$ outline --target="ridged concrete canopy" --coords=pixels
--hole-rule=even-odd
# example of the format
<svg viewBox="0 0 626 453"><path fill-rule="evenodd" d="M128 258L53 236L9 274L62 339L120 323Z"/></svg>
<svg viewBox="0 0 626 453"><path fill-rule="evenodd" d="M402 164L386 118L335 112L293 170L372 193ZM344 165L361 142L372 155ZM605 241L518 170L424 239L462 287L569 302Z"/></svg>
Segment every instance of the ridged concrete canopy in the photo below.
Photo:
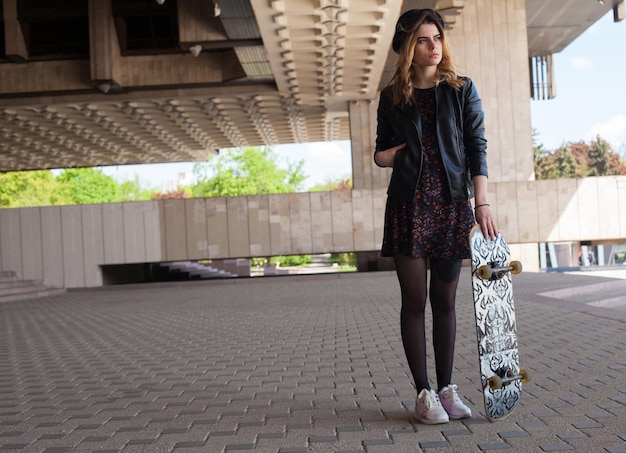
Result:
<svg viewBox="0 0 626 453"><path fill-rule="evenodd" d="M396 18L407 8L437 7L451 29L466 0L164 0L75 0L69 1L3 0L2 15L4 53L0 57L0 171L203 160L221 148L342 140L350 139L348 109L349 101L376 98L381 85L387 84L395 58L390 49ZM619 2L588 0L527 0L529 56L557 53Z"/></svg>

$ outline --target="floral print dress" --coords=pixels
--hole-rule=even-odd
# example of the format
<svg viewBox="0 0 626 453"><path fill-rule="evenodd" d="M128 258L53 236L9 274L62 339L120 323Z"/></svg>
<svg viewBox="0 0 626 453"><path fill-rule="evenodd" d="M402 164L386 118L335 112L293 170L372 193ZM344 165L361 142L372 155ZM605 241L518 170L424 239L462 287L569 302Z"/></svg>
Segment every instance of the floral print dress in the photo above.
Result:
<svg viewBox="0 0 626 453"><path fill-rule="evenodd" d="M398 254L421 258L452 259L464 259L470 257L468 234L475 221L469 200L452 204L448 182L438 146L435 119L436 115L435 88L430 89L415 89L414 94L421 121L423 142L423 165L420 179L412 202L388 197L386 207L382 256L391 256Z"/></svg>

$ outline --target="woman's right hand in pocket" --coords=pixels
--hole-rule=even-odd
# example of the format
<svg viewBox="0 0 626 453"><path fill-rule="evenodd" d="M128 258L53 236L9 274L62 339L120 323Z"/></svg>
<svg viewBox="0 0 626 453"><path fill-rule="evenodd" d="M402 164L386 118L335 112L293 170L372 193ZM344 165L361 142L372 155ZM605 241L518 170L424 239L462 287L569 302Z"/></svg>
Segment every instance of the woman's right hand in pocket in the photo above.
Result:
<svg viewBox="0 0 626 453"><path fill-rule="evenodd" d="M396 154L398 151L406 146L406 142L402 144L398 145L375 153L374 159L377 164L382 167L393 167L395 159Z"/></svg>

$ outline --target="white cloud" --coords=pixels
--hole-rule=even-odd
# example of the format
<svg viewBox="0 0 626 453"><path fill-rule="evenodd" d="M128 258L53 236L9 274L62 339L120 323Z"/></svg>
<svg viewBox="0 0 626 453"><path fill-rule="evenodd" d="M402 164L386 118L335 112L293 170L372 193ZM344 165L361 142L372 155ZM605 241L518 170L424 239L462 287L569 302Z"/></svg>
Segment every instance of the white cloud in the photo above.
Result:
<svg viewBox="0 0 626 453"><path fill-rule="evenodd" d="M576 57L571 60L571 65L576 69L589 69L594 67L594 65L592 61L586 58L582 57Z"/></svg>
<svg viewBox="0 0 626 453"><path fill-rule="evenodd" d="M610 118L605 123L597 124L591 127L585 135L588 140L594 139L598 134L605 140L610 143L614 150L618 150L622 145L626 144L626 115L619 114Z"/></svg>

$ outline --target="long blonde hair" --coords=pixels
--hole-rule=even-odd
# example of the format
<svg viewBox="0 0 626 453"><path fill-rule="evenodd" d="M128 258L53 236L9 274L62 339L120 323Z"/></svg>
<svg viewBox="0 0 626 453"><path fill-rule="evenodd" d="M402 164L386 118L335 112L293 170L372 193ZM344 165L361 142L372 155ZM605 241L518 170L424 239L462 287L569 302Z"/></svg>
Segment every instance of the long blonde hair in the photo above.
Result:
<svg viewBox="0 0 626 453"><path fill-rule="evenodd" d="M440 16L432 9L419 10L423 13L408 27L403 27L399 20L397 27L398 32L405 34L403 41L399 47L398 52L399 57L395 67L395 73L390 82L392 89L394 105L413 104L413 88L414 68L412 64L417 38L417 31L422 24L434 24L438 29L441 36L442 50L442 58L437 67L435 78L435 86L444 83L456 88L460 88L464 82L459 76L452 61L451 52L445 36L444 29L439 20Z"/></svg>

